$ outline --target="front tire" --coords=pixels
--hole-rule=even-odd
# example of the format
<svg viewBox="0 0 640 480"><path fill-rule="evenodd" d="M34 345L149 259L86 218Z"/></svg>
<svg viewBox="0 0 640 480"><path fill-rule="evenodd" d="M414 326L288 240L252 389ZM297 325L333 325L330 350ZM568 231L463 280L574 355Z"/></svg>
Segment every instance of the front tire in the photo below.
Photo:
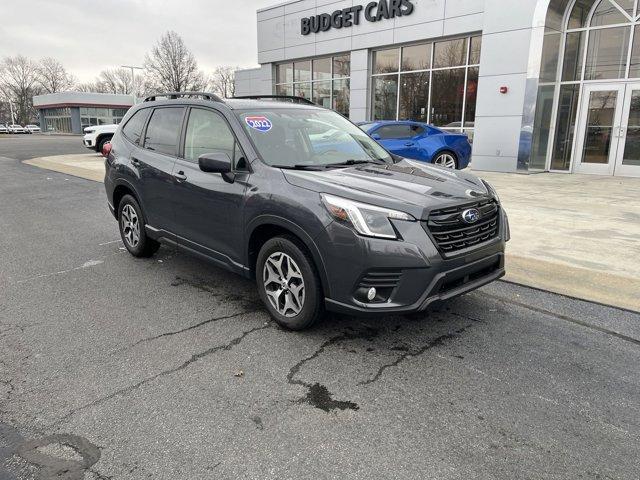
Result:
<svg viewBox="0 0 640 480"><path fill-rule="evenodd" d="M112 137L103 137L99 139L96 146L96 151L97 153L101 153L103 148L105 144L111 141Z"/></svg>
<svg viewBox="0 0 640 480"><path fill-rule="evenodd" d="M457 156L453 152L449 151L443 151L438 154L433 160L433 164L452 169L458 169L458 163Z"/></svg>
<svg viewBox="0 0 640 480"><path fill-rule="evenodd" d="M262 247L258 255L256 267L256 278L258 290L261 298L272 318L283 328L291 330L301 330L309 328L321 317L323 310L323 298L320 282L315 266L311 257L303 247L292 237L276 237L267 241Z"/></svg>
<svg viewBox="0 0 640 480"><path fill-rule="evenodd" d="M140 206L135 198L131 195L125 195L121 200L118 209L118 222L122 241L130 254L136 257L151 257L159 248L160 244L147 236L145 228L146 223Z"/></svg>

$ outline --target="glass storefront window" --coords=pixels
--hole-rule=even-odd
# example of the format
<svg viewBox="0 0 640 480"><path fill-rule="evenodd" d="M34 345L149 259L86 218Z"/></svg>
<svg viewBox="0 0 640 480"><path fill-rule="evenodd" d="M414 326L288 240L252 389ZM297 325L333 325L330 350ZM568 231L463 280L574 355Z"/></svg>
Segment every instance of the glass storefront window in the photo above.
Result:
<svg viewBox="0 0 640 480"><path fill-rule="evenodd" d="M350 79L342 79L340 80L333 80L333 99L332 108L339 113L347 117L349 116L350 100Z"/></svg>
<svg viewBox="0 0 640 480"><path fill-rule="evenodd" d="M594 12L592 16L591 26L600 26L627 23L628 21L618 8L613 5L609 0L602 0Z"/></svg>
<svg viewBox="0 0 640 480"><path fill-rule="evenodd" d="M564 58L563 65L562 80L567 81L580 80L582 75L582 70L584 46L585 32L581 31L579 32L572 32L567 34L566 39Z"/></svg>
<svg viewBox="0 0 640 480"><path fill-rule="evenodd" d="M395 119L397 113L398 75L387 75L383 76L374 77L373 82L374 108L373 107L373 120L390 119Z"/></svg>
<svg viewBox="0 0 640 480"><path fill-rule="evenodd" d="M313 60L313 80L326 80L332 78L332 60L329 56L328 58L317 59Z"/></svg>
<svg viewBox="0 0 640 480"><path fill-rule="evenodd" d="M481 48L481 36L474 36L432 43L430 42L373 52L372 97L372 118L388 120L405 119L426 122L473 136L476 106ZM394 72L381 74L375 72L386 72L390 70ZM401 73L394 73L401 68Z"/></svg>
<svg viewBox="0 0 640 480"><path fill-rule="evenodd" d="M303 61L299 62L294 62L294 82L305 82L311 80L311 61Z"/></svg>
<svg viewBox="0 0 640 480"><path fill-rule="evenodd" d="M350 55L345 55L333 57L333 78L340 77L350 77Z"/></svg>
<svg viewBox="0 0 640 480"><path fill-rule="evenodd" d="M311 83L303 83L299 84L294 84L293 87L293 94L296 96L308 99L311 99Z"/></svg>
<svg viewBox="0 0 640 480"><path fill-rule="evenodd" d="M289 84L285 85L276 85L276 95L291 96L293 95L293 85Z"/></svg>
<svg viewBox="0 0 640 480"><path fill-rule="evenodd" d="M578 100L580 89L580 84L571 84L569 85L562 85L560 89L560 95L555 132L554 148L551 161L551 170L568 170L570 166L573 141Z"/></svg>
<svg viewBox="0 0 640 480"><path fill-rule="evenodd" d="M640 77L640 25L635 26L634 35L630 65L629 78L636 78Z"/></svg>
<svg viewBox="0 0 640 480"><path fill-rule="evenodd" d="M436 42L434 48L434 68L440 68L460 66L466 64L467 49L466 51L467 42L467 38L463 38L440 42Z"/></svg>
<svg viewBox="0 0 640 480"><path fill-rule="evenodd" d="M479 67L469 67L467 74L466 96L465 105L465 127L472 126L475 119L477 94L479 77Z"/></svg>
<svg viewBox="0 0 640 480"><path fill-rule="evenodd" d="M349 113L350 79L350 54L343 54L334 56L322 57L286 63L275 66L276 83L273 90L276 95L297 96L308 99L325 108L331 108L348 117Z"/></svg>
<svg viewBox="0 0 640 480"><path fill-rule="evenodd" d="M463 103L465 88L464 84L465 80L465 69L452 69L450 70L439 70L433 72L432 81L431 122L433 125L446 127L455 127L460 126L462 121Z"/></svg>
<svg viewBox="0 0 640 480"><path fill-rule="evenodd" d="M398 72L399 70L399 48L391 48L393 49L380 50L373 53L373 73L376 74Z"/></svg>
<svg viewBox="0 0 640 480"><path fill-rule="evenodd" d="M625 74L630 31L629 27L617 27L612 28L593 30L589 31L589 37L585 75L586 80L608 79L623 78Z"/></svg>
<svg viewBox="0 0 640 480"><path fill-rule="evenodd" d="M472 65L480 64L480 57L482 41L482 36L474 36L476 37L471 37L470 42L469 64Z"/></svg>
<svg viewBox="0 0 640 480"><path fill-rule="evenodd" d="M542 170L545 169L548 144L550 133L552 113L553 111L553 100L555 89L555 85L539 86L536 104L536 110L533 128L533 132L524 132L520 135L531 135L531 144L530 169Z"/></svg>
<svg viewBox="0 0 640 480"><path fill-rule="evenodd" d="M400 75L400 110L397 118L403 120L413 120L426 122L428 118L429 86L429 72L421 72L419 73L408 73Z"/></svg>
<svg viewBox="0 0 640 480"><path fill-rule="evenodd" d="M289 83L293 82L293 63L287 63L285 64L281 64L276 67L276 83Z"/></svg>
<svg viewBox="0 0 640 480"><path fill-rule="evenodd" d="M317 82L313 83L313 100L316 104L325 108L331 108L331 81L325 81L321 82Z"/></svg>
<svg viewBox="0 0 640 480"><path fill-rule="evenodd" d="M431 56L431 52L432 44L423 44L421 45L410 46L402 48L402 70L405 71L424 70L430 68Z"/></svg>

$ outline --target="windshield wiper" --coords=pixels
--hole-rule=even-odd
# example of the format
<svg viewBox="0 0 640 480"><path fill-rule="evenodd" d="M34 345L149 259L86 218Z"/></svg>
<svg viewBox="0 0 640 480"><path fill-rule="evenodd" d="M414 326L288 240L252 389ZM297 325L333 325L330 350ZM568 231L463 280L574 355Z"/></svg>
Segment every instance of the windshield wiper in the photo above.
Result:
<svg viewBox="0 0 640 480"><path fill-rule="evenodd" d="M326 164L325 167L333 167L350 166L362 164L376 163L380 163L372 159L370 160L359 160L349 159L348 161L336 163Z"/></svg>
<svg viewBox="0 0 640 480"><path fill-rule="evenodd" d="M324 168L324 165L320 165L300 164L296 164L292 165L270 165L274 168L286 169L299 170L320 170Z"/></svg>

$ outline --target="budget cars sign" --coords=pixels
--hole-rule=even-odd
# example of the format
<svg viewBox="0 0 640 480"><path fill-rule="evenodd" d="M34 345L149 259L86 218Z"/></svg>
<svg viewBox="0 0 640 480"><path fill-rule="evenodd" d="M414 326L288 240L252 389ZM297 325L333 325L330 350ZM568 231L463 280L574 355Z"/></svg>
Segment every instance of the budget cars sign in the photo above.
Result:
<svg viewBox="0 0 640 480"><path fill-rule="evenodd" d="M325 13L301 19L301 34L304 35L327 31L333 28L338 29L351 27L354 25L359 25L362 19L369 22L377 22L386 19L390 19L410 15L414 10L414 6L411 0L380 0L371 2L366 5L357 5L329 13Z"/></svg>

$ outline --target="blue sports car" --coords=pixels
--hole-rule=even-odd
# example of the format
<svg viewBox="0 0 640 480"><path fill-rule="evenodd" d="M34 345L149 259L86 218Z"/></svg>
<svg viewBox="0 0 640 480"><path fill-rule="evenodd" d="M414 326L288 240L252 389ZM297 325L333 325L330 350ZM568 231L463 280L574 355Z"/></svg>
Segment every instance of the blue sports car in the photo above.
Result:
<svg viewBox="0 0 640 480"><path fill-rule="evenodd" d="M425 123L410 121L377 121L360 123L359 127L381 144L390 152L402 157L432 163L450 168L461 169L466 168L469 163L471 155L471 145L466 134L441 130Z"/></svg>

